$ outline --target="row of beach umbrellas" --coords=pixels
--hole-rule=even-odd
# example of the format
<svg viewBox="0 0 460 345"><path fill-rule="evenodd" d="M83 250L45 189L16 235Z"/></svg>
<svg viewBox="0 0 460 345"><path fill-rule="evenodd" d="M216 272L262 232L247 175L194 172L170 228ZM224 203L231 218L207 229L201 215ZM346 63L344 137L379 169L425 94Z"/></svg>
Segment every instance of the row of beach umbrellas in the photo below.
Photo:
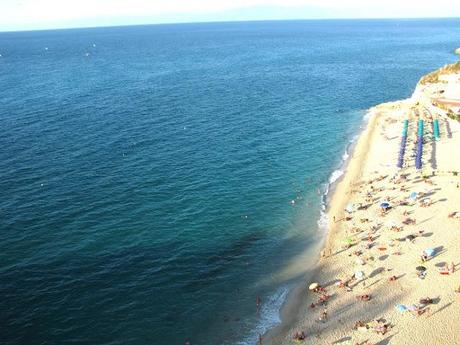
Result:
<svg viewBox="0 0 460 345"><path fill-rule="evenodd" d="M421 169L422 167L422 163L423 143L423 139L424 121L419 119L418 124L417 144L415 163L416 169Z"/></svg>
<svg viewBox="0 0 460 345"><path fill-rule="evenodd" d="M408 120L404 120L404 126L402 135L401 140L399 153L397 166L398 168L402 168L403 166L405 150L407 138L408 125L409 121Z"/></svg>

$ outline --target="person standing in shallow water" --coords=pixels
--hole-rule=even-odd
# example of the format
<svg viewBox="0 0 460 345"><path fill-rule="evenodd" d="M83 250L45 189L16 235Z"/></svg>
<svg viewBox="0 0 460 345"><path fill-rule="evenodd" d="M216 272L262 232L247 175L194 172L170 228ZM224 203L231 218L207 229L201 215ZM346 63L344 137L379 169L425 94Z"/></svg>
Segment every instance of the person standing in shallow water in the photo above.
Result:
<svg viewBox="0 0 460 345"><path fill-rule="evenodd" d="M257 296L256 301L257 310L259 313L261 305L262 301L260 297L261 296Z"/></svg>
<svg viewBox="0 0 460 345"><path fill-rule="evenodd" d="M320 321L325 322L326 322L328 318L327 309L326 307L322 312L320 317Z"/></svg>

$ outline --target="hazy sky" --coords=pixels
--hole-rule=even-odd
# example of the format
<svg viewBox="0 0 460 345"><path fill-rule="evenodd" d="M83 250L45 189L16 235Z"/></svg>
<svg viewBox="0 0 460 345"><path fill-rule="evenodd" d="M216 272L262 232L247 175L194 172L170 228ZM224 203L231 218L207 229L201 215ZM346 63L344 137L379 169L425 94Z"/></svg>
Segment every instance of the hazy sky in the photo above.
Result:
<svg viewBox="0 0 460 345"><path fill-rule="evenodd" d="M0 0L0 30L17 30L66 27L178 22L234 20L293 19L342 18L443 17L453 17L460 16L460 0L300 0L142 0Z"/></svg>

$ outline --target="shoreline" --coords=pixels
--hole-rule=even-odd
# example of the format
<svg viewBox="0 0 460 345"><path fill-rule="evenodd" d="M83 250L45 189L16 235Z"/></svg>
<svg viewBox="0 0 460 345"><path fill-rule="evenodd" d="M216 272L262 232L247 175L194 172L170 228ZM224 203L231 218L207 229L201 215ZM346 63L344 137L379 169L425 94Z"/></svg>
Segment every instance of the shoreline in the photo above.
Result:
<svg viewBox="0 0 460 345"><path fill-rule="evenodd" d="M344 178L350 161L358 141L361 135L366 129L370 119L368 115L369 109L365 110L359 110L362 114L361 122L357 131L347 143L346 148L341 156L342 158L339 163L331 172L326 182L322 184L322 192L320 198L320 210L318 218L316 222L317 225L318 239L317 243L306 249L305 253L313 253L316 260L307 263L302 276L290 280L285 287L287 289L286 294L278 310L277 317L280 321L267 329L264 333L258 333L263 336L263 343L270 343L270 339L281 333L279 328L286 330L285 324L288 325L294 320L299 308L295 306L300 296L306 292L304 285L305 277L314 278L317 273L318 260L327 240L328 234L328 224L323 224L327 219L331 201L338 185ZM342 172L340 176L332 181L333 174L338 172ZM244 342L251 343L250 339L245 339Z"/></svg>
<svg viewBox="0 0 460 345"><path fill-rule="evenodd" d="M343 175L338 179L334 189L331 185L326 205L327 232L319 245L320 255L313 267L305 276L310 281L317 281L328 290L334 290L333 297L339 300L333 304L340 306L346 298L350 303L351 293L343 297L336 295L335 287L337 282L344 277L345 272L356 266L349 258L352 254L347 254L348 249L336 249L343 247L343 236L357 236L342 219L345 214L344 209L349 202L362 200L359 196L369 184L377 176L386 174L384 180L389 176L396 176L402 172L396 169L396 155L400 138L400 124L404 118L429 120L433 113L446 125L445 136L452 138L450 127L460 128L460 126L444 115L442 110L433 107L431 94L447 88L443 80L441 86L425 85L421 82L418 83L411 98L377 105L369 109L363 117L369 116L368 120L351 150L347 163L343 165ZM352 340L363 340L364 336L351 332L351 325L343 326L348 321L340 317L333 325L330 320L327 328L317 324L312 319L318 314L318 310L313 310L309 308L313 295L307 289L308 282L303 282L290 291L280 311L281 323L267 332L263 338L263 344L291 344L296 331L305 329L307 336L306 343L311 343L313 337L325 343L344 344L354 344ZM398 292L386 292L381 278L374 280L370 286L360 286L359 281L354 289L367 293L372 290L384 294L376 300L381 302L380 306L370 302L374 310L370 312L357 305L354 311L350 304L343 307L352 310L347 312L355 317L360 313L368 319L373 320L382 314L395 314L390 305L409 297L414 298L414 293L403 285ZM429 173L435 175L437 171L450 171L440 166L439 158L453 171L460 170L460 164L450 164L449 156L460 141L457 137L455 142L450 141L448 145L443 142L433 143L425 148L425 168L421 171L415 170L410 164L401 171L415 177L413 186L421 176ZM444 187L438 189L450 197L438 200L449 200L446 206L454 208L460 201L450 201L453 197L451 187L456 175L451 178L431 177L434 183ZM379 260L393 261L400 271L408 266L417 265L417 255L407 253L407 257L389 259L389 255L380 256ZM367 280L373 275L386 275L385 270L390 272L393 268L376 267L374 255L365 258L368 267L375 268ZM382 182L379 190L391 190L395 195L392 200L403 197L402 193L396 193L391 181ZM402 334L409 335L413 326L393 315L386 320L397 320L403 324ZM392 339L391 344L404 344L395 331L388 339ZM378 236L386 237L390 243L394 243L394 234L386 233ZM374 212L364 211L363 215L373 216L372 221L377 221L375 209ZM426 227L438 226L428 218ZM455 84L451 93L459 92L460 87ZM441 325L446 324L445 316L438 321ZM414 286L418 283L412 279L407 285ZM388 159L392 162L382 167L382 162ZM410 152L408 148L405 159L410 161ZM411 213L423 215L417 208ZM381 160L376 158L381 146ZM460 333L453 337L460 343ZM372 344L367 340L355 344ZM448 85L456 78L449 76ZM417 290L425 291L427 287L422 288L417 286ZM442 152L436 146L443 147L446 152ZM372 333L368 338L378 338ZM424 344L424 335L419 343ZM404 272L401 277L410 274ZM435 343L432 336L430 343ZM446 222L447 227L451 224ZM446 308L451 304L446 304Z"/></svg>
<svg viewBox="0 0 460 345"><path fill-rule="evenodd" d="M324 215L327 222L325 232L317 246L317 258L315 262L311 264L312 268L304 276L309 279L315 280L318 276L320 272L320 265L324 253L330 249L330 242L334 227L329 226L333 211L340 210L340 206L346 204L346 198L342 198L343 203L336 199L336 195L345 189L350 180L350 175L348 172L351 166L361 163L363 156L360 161L355 160L355 155L364 135L369 136L368 132L374 130L371 127L375 126L375 116L369 113L374 107L365 110L359 131L354 140L350 140L343 155L348 154L347 158L341 161L340 165L331 172L331 177L337 170L342 170L344 173L333 182L327 181L328 188L327 193L323 195L322 207L326 207L321 211L318 223ZM309 291L304 281L303 281L296 284L288 293L279 312L281 323L270 329L262 336L264 340L263 344L278 344L279 339L287 333L291 324L298 320L300 307L297 302ZM366 151L360 154L360 156L365 155ZM318 224L318 231L322 227ZM301 307L306 307L305 302Z"/></svg>
<svg viewBox="0 0 460 345"><path fill-rule="evenodd" d="M349 200L347 189L355 183L361 172L362 166L365 162L367 158L368 151L367 143L375 131L376 123L381 114L372 112L375 107L369 109L366 115L371 114L364 129L360 134L350 154L349 160L345 168L343 176L336 186L331 197L327 214L329 224L326 239L319 263L323 257L331 256L332 246L332 240L339 223L333 221L334 216L342 214L345 207Z"/></svg>

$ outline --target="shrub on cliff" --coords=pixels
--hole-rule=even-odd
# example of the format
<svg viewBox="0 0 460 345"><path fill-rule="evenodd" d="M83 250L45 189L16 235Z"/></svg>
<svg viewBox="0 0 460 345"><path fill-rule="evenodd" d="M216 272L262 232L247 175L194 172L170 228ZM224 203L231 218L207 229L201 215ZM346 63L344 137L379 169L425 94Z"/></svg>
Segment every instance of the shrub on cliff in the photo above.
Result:
<svg viewBox="0 0 460 345"><path fill-rule="evenodd" d="M421 84L436 83L440 82L439 77L442 75L454 73L460 73L460 61L457 62L452 64L448 64L444 66L439 69L428 74L421 78L419 83Z"/></svg>

